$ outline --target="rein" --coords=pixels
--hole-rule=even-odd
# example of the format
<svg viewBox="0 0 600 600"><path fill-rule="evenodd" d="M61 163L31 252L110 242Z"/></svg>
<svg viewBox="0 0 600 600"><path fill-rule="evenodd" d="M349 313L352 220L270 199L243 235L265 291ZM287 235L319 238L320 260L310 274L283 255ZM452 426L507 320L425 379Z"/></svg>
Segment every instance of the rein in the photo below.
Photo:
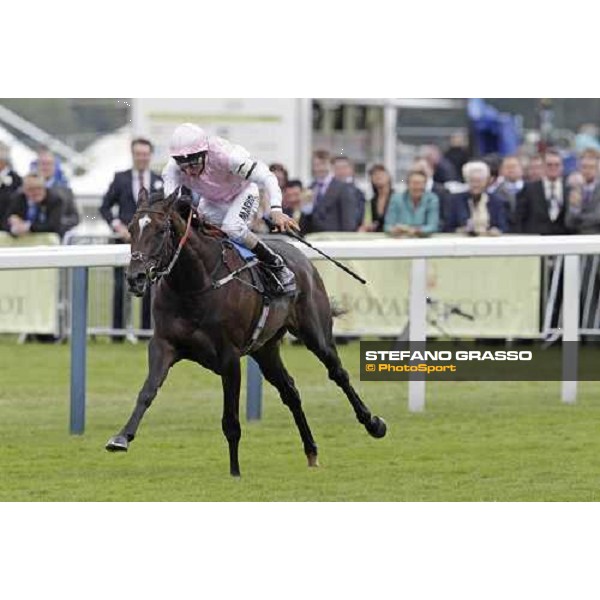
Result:
<svg viewBox="0 0 600 600"><path fill-rule="evenodd" d="M186 243L189 238L191 227L191 223L194 210L191 207L190 210L186 225L186 229L169 264L166 269L156 274L156 277L159 278L170 274L170 273L177 261L182 250Z"/></svg>

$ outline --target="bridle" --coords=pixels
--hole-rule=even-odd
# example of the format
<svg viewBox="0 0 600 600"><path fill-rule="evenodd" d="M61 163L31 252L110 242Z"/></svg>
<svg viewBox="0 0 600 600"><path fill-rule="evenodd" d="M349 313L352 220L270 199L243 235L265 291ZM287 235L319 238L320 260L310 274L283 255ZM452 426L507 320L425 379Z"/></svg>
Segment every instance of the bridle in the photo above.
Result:
<svg viewBox="0 0 600 600"><path fill-rule="evenodd" d="M158 271L157 267L149 264L152 258L161 256L168 240L172 238L173 232L171 217L167 214L167 227L164 233L159 246L152 256L146 257L143 252L136 251L131 253L131 260L137 260L141 262L149 282L153 284L163 277L170 274L176 263L184 246L189 238L191 227L191 223L194 210L190 205L190 210L184 234L180 240L174 254L166 268ZM161 216L165 216L164 212L148 209L140 209L133 216L145 214L156 214Z"/></svg>

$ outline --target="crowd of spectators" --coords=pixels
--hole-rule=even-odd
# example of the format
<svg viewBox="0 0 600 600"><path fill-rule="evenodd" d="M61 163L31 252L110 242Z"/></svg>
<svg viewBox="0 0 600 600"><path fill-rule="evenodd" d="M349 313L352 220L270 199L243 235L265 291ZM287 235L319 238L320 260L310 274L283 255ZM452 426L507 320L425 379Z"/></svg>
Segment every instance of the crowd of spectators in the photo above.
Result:
<svg viewBox="0 0 600 600"><path fill-rule="evenodd" d="M368 171L368 190L357 184L353 161L346 155L332 155L326 150L316 150L312 157L312 180L307 186L297 179L291 179L284 165L278 163L270 165L283 192L283 210L298 221L303 234L326 232L382 232L399 237L425 236L438 233L455 233L469 235L599 233L600 229L600 148L595 131L588 128L577 137L578 162L576 170L565 177L562 153L549 147L543 154L520 153L509 156L471 157L466 138L461 132L451 136L445 151L433 144L422 146L402 181L396 181L383 164L373 164ZM62 236L79 223L80 217L69 183L56 157L46 148L40 149L27 174L23 178L10 167L9 147L0 142L0 228L16 238L31 232L52 232ZM153 190L161 185L160 176L150 170L153 149L151 141L139 138L131 144L133 168L117 174L104 197L100 212L119 242L128 242L127 227L135 209L136 188L143 186ZM266 225L258 218L254 228L265 231Z"/></svg>
<svg viewBox="0 0 600 600"><path fill-rule="evenodd" d="M550 148L541 154L480 157L476 159L469 155L465 137L456 133L445 152L435 145L424 145L402 181L396 182L383 164L372 165L368 172L370 188L367 195L356 184L353 161L345 155L332 156L325 150L317 150L312 157L312 182L306 187L297 179L289 180L286 168L280 164L271 164L271 170L277 175L283 194L283 210L298 220L303 234L322 232L383 232L396 237L426 236L438 233L495 236L510 233L518 234L557 235L600 232L600 150L588 145L579 151L577 169L565 177L561 152Z"/></svg>
<svg viewBox="0 0 600 600"><path fill-rule="evenodd" d="M80 216L74 200L73 193L57 159L52 152L45 148L40 149L27 174L23 178L12 169L10 161L10 148L0 141L0 231L4 231L17 238L32 233L54 233L61 237L80 222Z"/></svg>
<svg viewBox="0 0 600 600"><path fill-rule="evenodd" d="M356 180L355 167L350 157L317 150L312 157L312 180L306 186L298 179L291 179L285 165L278 163L270 165L282 191L284 212L297 220L303 234L345 232L378 233L398 237L418 237L441 233L496 236L509 233L548 235L600 233L600 144L593 144L596 132L588 128L577 139L578 160L576 168L566 176L561 152L550 148L539 154L519 153L515 155L474 157L469 154L467 141L462 133L452 136L445 151L435 145L422 146L402 180L397 181L382 163L371 165L368 171L368 188L364 189ZM0 142L0 229L15 237L36 233L55 233L62 237L79 223L80 218L72 191L56 156L46 148L40 149L27 174L22 177L11 168L9 148ZM160 175L151 170L153 146L149 139L137 138L131 144L132 168L116 173L103 198L99 212L110 228L114 243L129 243L128 226L135 211L138 192L142 187L156 192L163 187ZM123 269L115 269L113 292L113 325L115 341L122 341L125 323L124 306L125 289ZM151 299L148 293L143 300L142 329L151 328ZM266 233L268 228L259 212L253 228ZM268 200L263 198L264 215L268 210Z"/></svg>

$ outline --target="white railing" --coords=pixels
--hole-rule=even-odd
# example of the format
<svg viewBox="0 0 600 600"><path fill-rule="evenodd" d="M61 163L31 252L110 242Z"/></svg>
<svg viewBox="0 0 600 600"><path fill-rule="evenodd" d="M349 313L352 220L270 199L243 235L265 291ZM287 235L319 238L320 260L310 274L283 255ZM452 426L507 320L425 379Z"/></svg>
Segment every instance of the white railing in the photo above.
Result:
<svg viewBox="0 0 600 600"><path fill-rule="evenodd" d="M568 307L563 317L563 341L577 341L579 317L579 255L600 254L600 236L576 236L509 236L494 238L466 238L454 237L431 239L397 240L391 239L316 242L319 248L336 259L412 259L409 308L409 339L414 342L424 342L426 338L426 258L550 256L565 255L563 306ZM0 269L71 268L83 268L103 266L123 266L129 263L130 247L123 245L99 246L41 247L34 248L0 249ZM409 408L413 411L423 410L425 403L425 381L409 381ZM562 381L562 400L570 403L576 401L577 381ZM299 242L292 242L311 259L322 260L321 256ZM85 339L85 312L76 328L78 340Z"/></svg>
<svg viewBox="0 0 600 600"><path fill-rule="evenodd" d="M10 269L14 270L52 268L97 267L106 266L127 266L130 259L130 250L128 245L93 245L85 246L42 246L18 248L0 248L0 270Z"/></svg>
<svg viewBox="0 0 600 600"><path fill-rule="evenodd" d="M600 236L592 235L572 236L513 236L478 238L450 237L423 239L326 240L311 242L321 250L337 259L389 259L466 258L500 256L507 257L531 256L580 255L600 254ZM22 269L112 266L127 266L130 256L129 245L87 245L83 246L44 246L0 249L0 269ZM302 250L308 258L319 260L324 258L300 242L290 240L291 244Z"/></svg>

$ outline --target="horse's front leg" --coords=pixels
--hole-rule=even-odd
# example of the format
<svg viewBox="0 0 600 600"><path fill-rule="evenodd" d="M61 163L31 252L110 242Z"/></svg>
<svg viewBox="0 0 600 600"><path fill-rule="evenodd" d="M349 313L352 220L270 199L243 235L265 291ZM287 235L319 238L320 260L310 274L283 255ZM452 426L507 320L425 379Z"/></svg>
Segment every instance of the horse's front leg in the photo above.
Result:
<svg viewBox="0 0 600 600"><path fill-rule="evenodd" d="M223 365L221 373L224 397L224 402L222 422L222 430L228 442L229 447L230 465L230 474L236 477L240 477L240 471L238 455L239 442L241 437L241 429L239 419L239 402L241 378L241 373L240 360L239 356L230 356Z"/></svg>
<svg viewBox="0 0 600 600"><path fill-rule="evenodd" d="M145 382L139 394L131 416L121 431L107 442L106 451L127 451L129 444L134 438L142 418L156 396L167 375L170 368L177 360L177 354L172 345L163 339L153 337L150 341L148 349L148 358L149 372Z"/></svg>

